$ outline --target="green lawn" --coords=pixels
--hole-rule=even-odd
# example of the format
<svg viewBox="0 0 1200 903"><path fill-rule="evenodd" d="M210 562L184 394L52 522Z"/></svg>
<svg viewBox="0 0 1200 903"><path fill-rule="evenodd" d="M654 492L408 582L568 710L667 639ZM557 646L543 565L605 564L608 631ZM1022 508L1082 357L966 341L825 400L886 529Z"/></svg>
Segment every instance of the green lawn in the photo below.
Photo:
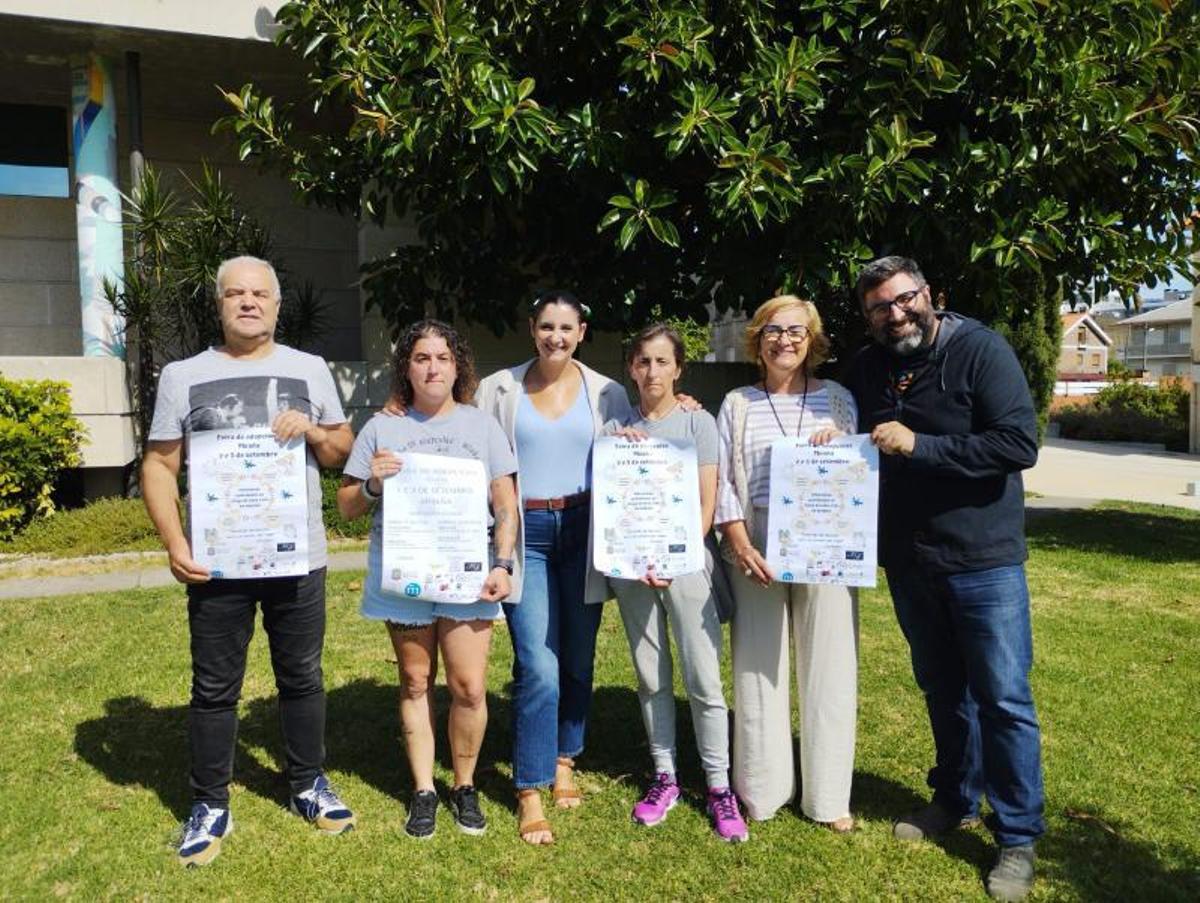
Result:
<svg viewBox="0 0 1200 903"><path fill-rule="evenodd" d="M517 839L509 780L507 676L511 657L506 634L497 632L490 676L492 719L479 780L492 829L481 839L459 836L444 810L432 842L410 842L400 831L408 781L398 745L394 668L384 630L357 617L357 574L337 574L330 581L326 674L329 691L328 768L336 784L360 815L360 830L340 838L322 837L285 812L274 695L263 636L257 637L247 678L233 799L237 830L211 868L186 872L173 861L171 842L188 805L186 759L187 633L180 589L0 602L0 719L6 734L0 766L6 817L0 823L0 884L5 898L270 899L290 898L673 899L984 899L980 879L993 854L985 831L963 832L942 845L905 846L890 840L890 818L922 800L932 745L885 590L863 593L860 735L853 806L864 827L849 837L837 837L788 811L767 824L753 824L750 844L726 847L712 839L699 804L702 781L680 692L682 775L689 797L661 828L637 829L627 818L648 766L628 655L614 609L607 610L600 643L594 718L580 778L588 797L582 809L553 817L559 842L551 849L526 849ZM1041 877L1032 900L1196 900L1200 891L1200 516L1178 509L1108 506L1093 511L1043 514L1031 522L1037 696L1044 732L1049 834L1039 846Z"/></svg>

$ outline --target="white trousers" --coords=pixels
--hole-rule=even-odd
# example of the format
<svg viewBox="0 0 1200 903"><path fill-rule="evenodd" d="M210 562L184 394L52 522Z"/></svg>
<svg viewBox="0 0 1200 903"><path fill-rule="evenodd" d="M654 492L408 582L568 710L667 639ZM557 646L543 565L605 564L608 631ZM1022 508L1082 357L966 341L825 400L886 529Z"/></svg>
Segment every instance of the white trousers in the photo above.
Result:
<svg viewBox="0 0 1200 903"><path fill-rule="evenodd" d="M848 815L854 762L857 703L858 612L856 591L840 586L772 583L769 587L761 587L732 568L730 574L737 605L731 628L734 695L733 786L751 818L765 821L794 798L796 784L791 727L789 645L793 647L800 709L801 806L805 815L818 822L831 822Z"/></svg>

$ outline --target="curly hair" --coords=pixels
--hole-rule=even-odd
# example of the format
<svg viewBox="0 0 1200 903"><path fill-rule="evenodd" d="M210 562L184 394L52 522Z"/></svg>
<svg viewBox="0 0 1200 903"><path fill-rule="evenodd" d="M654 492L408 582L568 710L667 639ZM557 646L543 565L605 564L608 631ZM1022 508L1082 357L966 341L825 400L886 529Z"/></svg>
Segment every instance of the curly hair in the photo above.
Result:
<svg viewBox="0 0 1200 903"><path fill-rule="evenodd" d="M407 372L416 343L422 338L437 337L444 339L455 360L456 377L452 390L453 401L460 403L472 403L478 383L472 351L467 343L452 326L435 319L424 319L411 325L401 334L394 347L392 363L392 394L407 407L413 404L414 392Z"/></svg>
<svg viewBox="0 0 1200 903"><path fill-rule="evenodd" d="M805 371L811 376L830 355L831 343L824 330L821 318L814 303L790 294L772 298L760 305L746 326L744 336L744 349L748 358L758 364L760 371L765 372L760 348L763 327L780 311L793 308L801 310L805 313L810 334L808 347L804 362Z"/></svg>

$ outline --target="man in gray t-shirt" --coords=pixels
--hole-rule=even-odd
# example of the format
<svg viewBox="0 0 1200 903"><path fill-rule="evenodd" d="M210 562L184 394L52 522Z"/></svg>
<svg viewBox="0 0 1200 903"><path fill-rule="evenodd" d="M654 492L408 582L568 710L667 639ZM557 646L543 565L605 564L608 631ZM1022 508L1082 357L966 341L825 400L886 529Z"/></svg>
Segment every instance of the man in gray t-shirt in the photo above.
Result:
<svg viewBox="0 0 1200 903"><path fill-rule="evenodd" d="M241 256L221 263L216 280L216 298L225 344L165 367L162 374L142 469L142 489L147 509L166 548L173 576L187 586L193 685L189 713L193 807L177 851L181 865L203 865L215 858L233 827L228 798L236 740L238 704L257 607L261 605L278 691L291 809L326 833L340 833L355 824L354 816L333 792L323 774L325 706L321 660L325 623L325 544L318 465L333 468L343 465L354 439L324 360L274 343L274 333L281 301L278 280L269 262ZM194 558L178 509L178 481L191 435L206 429L269 426L281 442L304 438L306 445L310 573L303 576L216 580Z"/></svg>

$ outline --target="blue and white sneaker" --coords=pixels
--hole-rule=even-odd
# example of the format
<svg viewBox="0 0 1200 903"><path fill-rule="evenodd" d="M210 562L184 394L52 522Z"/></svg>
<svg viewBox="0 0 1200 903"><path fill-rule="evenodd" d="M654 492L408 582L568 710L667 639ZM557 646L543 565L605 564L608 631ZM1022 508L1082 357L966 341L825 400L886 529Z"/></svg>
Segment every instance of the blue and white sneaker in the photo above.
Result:
<svg viewBox="0 0 1200 903"><path fill-rule="evenodd" d="M323 774L318 774L311 788L291 797L290 804L291 811L313 824L324 834L337 835L354 828L357 820L351 811L338 797Z"/></svg>
<svg viewBox="0 0 1200 903"><path fill-rule="evenodd" d="M206 865L219 855L222 841L233 832L233 821L229 809L215 808L203 803L195 803L189 817L182 827L182 835L178 849L178 860L182 866L191 867Z"/></svg>

